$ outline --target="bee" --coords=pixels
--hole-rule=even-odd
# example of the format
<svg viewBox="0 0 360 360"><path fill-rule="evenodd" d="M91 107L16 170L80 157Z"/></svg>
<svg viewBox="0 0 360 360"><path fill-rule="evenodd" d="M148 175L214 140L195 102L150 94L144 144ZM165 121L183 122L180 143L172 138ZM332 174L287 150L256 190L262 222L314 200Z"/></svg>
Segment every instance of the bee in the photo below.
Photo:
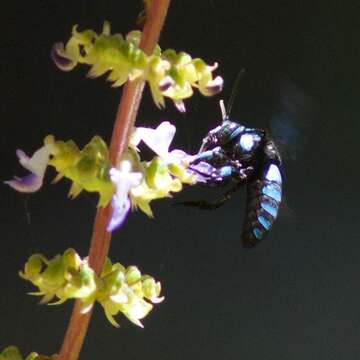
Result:
<svg viewBox="0 0 360 360"><path fill-rule="evenodd" d="M191 160L189 168L200 177L202 182L209 186L221 187L232 183L232 187L223 196L220 200L214 203L210 203L203 201L189 201L182 204L190 206L195 206L202 209L215 209L230 199L233 194L243 186L247 188L246 214L242 230L242 242L244 247L251 248L263 239L271 229L277 217L282 198L282 191L281 158L280 153L273 140L266 130L247 127L230 119L228 115L230 110L226 111L222 99L220 103L222 115L222 124L211 130L203 139L199 152Z"/></svg>

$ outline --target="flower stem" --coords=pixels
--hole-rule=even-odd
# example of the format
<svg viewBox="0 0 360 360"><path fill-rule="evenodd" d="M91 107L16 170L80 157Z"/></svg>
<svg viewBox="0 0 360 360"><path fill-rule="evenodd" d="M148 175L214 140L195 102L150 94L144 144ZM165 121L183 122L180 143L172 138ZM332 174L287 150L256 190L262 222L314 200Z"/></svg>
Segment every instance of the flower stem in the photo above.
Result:
<svg viewBox="0 0 360 360"><path fill-rule="evenodd" d="M144 80L136 80L125 84L119 105L114 125L110 147L110 160L115 167L123 153L127 148L132 129L134 125L140 102L144 85ZM104 265L109 249L111 240L111 234L106 231L107 226L112 214L112 209L110 203L106 208L98 208L95 219L89 253L89 263L96 273L100 274ZM85 314L80 314L81 303L79 299L75 303L72 314L59 355L58 360L74 360L78 359L91 316L92 310ZM161 30L165 20L170 0L152 0L150 8L147 14L140 44L140 48L147 54L151 54L158 42Z"/></svg>

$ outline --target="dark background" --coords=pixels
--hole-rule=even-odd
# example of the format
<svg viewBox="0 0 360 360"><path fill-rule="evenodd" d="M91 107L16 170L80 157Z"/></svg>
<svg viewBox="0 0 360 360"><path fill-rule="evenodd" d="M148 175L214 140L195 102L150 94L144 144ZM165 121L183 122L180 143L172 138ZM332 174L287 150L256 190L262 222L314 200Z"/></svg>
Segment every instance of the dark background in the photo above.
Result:
<svg viewBox="0 0 360 360"><path fill-rule="evenodd" d="M116 330L107 321L99 307L95 312L82 354L83 359L115 358L128 359L313 359L358 359L360 350L359 235L359 181L358 158L360 58L360 6L358 1L207 1L173 1L161 39L162 48L172 47L220 64L218 73L224 77L226 85L222 97L227 99L237 73L243 67L247 69L231 114L250 126L270 118L280 96L273 84L280 78L287 78L306 94L312 105L303 114L293 118L303 120L301 140L306 145L297 161L284 164L284 177L287 208L266 240L250 252L243 250L240 241L245 199L243 190L222 208L212 212L172 206L172 199L153 203L155 219L151 220L139 212L132 214L121 230L114 235L110 257L126 265L135 264L162 282L166 299L144 321L145 329L139 329L120 316L121 328ZM113 32L125 33L132 29L141 5L140 1L76 1L51 1L7 2L7 10L2 7L0 48L1 62L1 180L23 173L14 154L18 146L30 154L40 146L45 135L51 133L60 139L73 139L82 146L96 133L109 140L120 91L112 89L103 79L87 80L85 67L64 74L51 63L49 53L53 42L68 40L72 24L100 30L104 19L111 20ZM26 354L33 350L50 354L59 350L73 303L57 307L37 306L35 298L25 295L33 288L16 275L30 254L40 252L50 257L74 246L81 255L86 256L97 197L83 194L73 202L65 198L70 184L65 180L54 186L49 183L55 174L49 170L43 191L32 195L21 195L3 185L0 189L1 254L0 349L15 343ZM140 124L157 124L159 120L168 119L176 123L178 129L175 145L191 152L196 151L204 134L219 122L218 98L205 98L198 95L186 102L188 112L181 116L168 101L165 112L157 110L146 90L138 120ZM181 201L217 195L215 191L198 188L185 190L176 199Z"/></svg>

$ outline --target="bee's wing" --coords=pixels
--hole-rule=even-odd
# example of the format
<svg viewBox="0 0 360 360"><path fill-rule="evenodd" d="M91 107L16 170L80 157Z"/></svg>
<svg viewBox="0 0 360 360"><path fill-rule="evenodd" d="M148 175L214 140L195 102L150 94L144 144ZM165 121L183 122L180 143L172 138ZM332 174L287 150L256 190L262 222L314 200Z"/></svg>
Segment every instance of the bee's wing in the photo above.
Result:
<svg viewBox="0 0 360 360"><path fill-rule="evenodd" d="M273 92L273 108L269 120L269 125L271 134L275 142L278 147L283 158L294 160L300 157L304 154L312 136L315 132L314 130L317 124L318 107L314 99L309 95L299 86L292 81L288 76L282 75L274 83Z"/></svg>

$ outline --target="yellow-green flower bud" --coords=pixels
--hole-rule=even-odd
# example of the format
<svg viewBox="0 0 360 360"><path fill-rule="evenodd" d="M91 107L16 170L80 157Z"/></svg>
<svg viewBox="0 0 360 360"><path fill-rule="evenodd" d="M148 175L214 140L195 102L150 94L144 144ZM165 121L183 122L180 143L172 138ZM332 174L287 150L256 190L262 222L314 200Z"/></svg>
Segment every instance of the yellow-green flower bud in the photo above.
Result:
<svg viewBox="0 0 360 360"><path fill-rule="evenodd" d="M53 140L56 150L49 162L59 173L54 180L55 182L64 177L68 178L73 182L70 189L69 194L70 198L75 198L84 190L91 192L98 192L100 196L98 206L106 206L109 202L115 190L113 184L110 179L109 174L110 166L109 155L106 143L98 136L94 136L88 144L80 151L77 145L71 140L66 142ZM45 137L45 142L49 142L49 137Z"/></svg>
<svg viewBox="0 0 360 360"><path fill-rule="evenodd" d="M6 348L0 353L0 360L23 360L23 358L20 352L17 347L13 346L10 346Z"/></svg>
<svg viewBox="0 0 360 360"><path fill-rule="evenodd" d="M79 269L80 265L81 265L82 261L80 257L76 252L74 249L70 248L65 251L63 257L65 267L70 268Z"/></svg>
<svg viewBox="0 0 360 360"><path fill-rule="evenodd" d="M42 268L42 264L44 260L41 254L33 254L26 263L25 265L24 272L25 276L29 277L30 278L35 277L41 272Z"/></svg>
<svg viewBox="0 0 360 360"><path fill-rule="evenodd" d="M6 348L0 353L0 360L23 360L23 357L20 352L18 348L14 346L10 346ZM33 352L27 356L25 360L32 360L39 359L38 356L39 356L37 353Z"/></svg>
<svg viewBox="0 0 360 360"><path fill-rule="evenodd" d="M125 280L129 285L132 285L141 280L141 273L137 267L134 266L130 266L126 269Z"/></svg>
<svg viewBox="0 0 360 360"><path fill-rule="evenodd" d="M155 104L160 107L164 106L164 96L171 98L180 111L186 111L182 100L191 96L194 88L198 88L202 94L209 96L222 90L222 79L218 77L213 80L212 72L217 66L209 66L199 59L194 59L188 54L184 52L177 53L172 49L166 50L162 53L160 47L156 46L152 54L148 56L139 48L141 32L132 30L125 38L119 34L110 35L110 23L104 22L102 33L98 34L91 30L78 31L76 26L73 27L72 36L66 44L56 43L52 50L51 56L57 66L62 70L67 71L71 70L79 63L90 65L89 77L95 78L109 72L108 80L113 82L113 86L122 86L126 81L141 78L148 81Z"/></svg>
<svg viewBox="0 0 360 360"><path fill-rule="evenodd" d="M159 297L161 290L161 286L160 282L155 282L154 278L151 277L147 275L143 277L142 284L142 290L145 298L146 298L150 300L155 303L163 300L163 298L159 298Z"/></svg>
<svg viewBox="0 0 360 360"><path fill-rule="evenodd" d="M154 307L144 299L154 303L162 302L163 298L159 297L161 288L160 283L155 281L151 276L141 274L140 270L135 266L125 267L119 263L112 264L110 260L106 261L102 274L98 278L88 264L87 259L81 259L73 249L67 249L63 255L58 255L49 260L38 254L31 256L25 266L25 271L20 274L23 278L32 282L39 290L35 295L43 295L41 303L47 303L56 296L58 300L51 305L61 304L69 299L81 299L82 303L81 312L85 313L91 309L96 300L103 306L106 316L114 326L119 326L113 317L121 312L138 326L142 326L140 320Z"/></svg>

